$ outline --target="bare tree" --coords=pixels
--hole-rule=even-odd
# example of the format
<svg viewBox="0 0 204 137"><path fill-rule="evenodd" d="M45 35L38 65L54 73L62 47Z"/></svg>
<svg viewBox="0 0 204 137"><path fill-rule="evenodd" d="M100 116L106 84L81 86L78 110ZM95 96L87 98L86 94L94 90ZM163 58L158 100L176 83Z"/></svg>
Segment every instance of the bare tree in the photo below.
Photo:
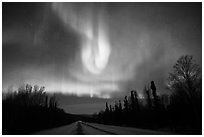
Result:
<svg viewBox="0 0 204 137"><path fill-rule="evenodd" d="M194 93L194 92L199 90L201 86L201 80L202 78L201 73L201 69L198 64L194 63L192 59L193 59L193 57L189 55L184 55L186 56L181 56L177 61L177 62L173 67L173 72L171 73L169 73L169 87L174 90L181 89L185 90L187 95L190 97L192 97Z"/></svg>
<svg viewBox="0 0 204 137"><path fill-rule="evenodd" d="M190 105L189 107L191 106L193 111L195 115L195 120L198 124L199 123L200 119L199 112L200 108L198 107L198 103L195 102L199 102L197 101L202 100L201 98L202 84L202 80L201 69L198 64L194 63L193 58L193 57L189 55L184 55L186 56L181 56L173 67L173 72L171 73L169 73L169 86L170 88L178 98L181 102L181 99L185 99L186 97L186 101L191 104ZM194 125L196 126L199 124Z"/></svg>

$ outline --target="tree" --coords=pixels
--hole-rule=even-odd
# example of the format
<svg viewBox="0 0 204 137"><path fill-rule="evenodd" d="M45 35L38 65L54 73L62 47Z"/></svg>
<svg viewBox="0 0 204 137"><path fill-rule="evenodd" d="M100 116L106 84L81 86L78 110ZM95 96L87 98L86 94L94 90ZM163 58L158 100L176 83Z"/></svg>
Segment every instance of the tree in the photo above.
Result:
<svg viewBox="0 0 204 137"><path fill-rule="evenodd" d="M109 111L108 103L106 101L106 107L105 112L108 113Z"/></svg>
<svg viewBox="0 0 204 137"><path fill-rule="evenodd" d="M200 114L201 112L202 114L202 107L200 107L202 103L201 90L202 92L202 80L201 69L198 64L197 64L193 61L193 57L190 55L184 55L186 56L181 56L173 67L173 72L169 73L168 83L171 90L174 91L172 97L172 101L170 101L174 103L177 102L175 106L175 107L179 107L179 103L182 104L182 107L183 109L184 105L188 107L188 112L191 112L191 110L194 112L195 118L193 118L195 123L195 125L192 125L196 128L194 129L200 129L200 127L197 127L200 122L202 117Z"/></svg>
<svg viewBox="0 0 204 137"><path fill-rule="evenodd" d="M149 88L147 89L146 85L144 88L144 93L146 96L147 103L149 108L150 111L152 107L152 103L150 95L150 89Z"/></svg>
<svg viewBox="0 0 204 137"><path fill-rule="evenodd" d="M186 56L181 56L177 61L177 62L173 67L173 72L169 73L169 77L168 79L169 83L169 87L174 90L181 89L185 90L188 96L191 97L192 97L194 93L193 92L200 90L201 84L202 84L201 81L202 78L201 73L201 69L198 64L195 64L192 59L194 58L190 55L184 55Z"/></svg>
<svg viewBox="0 0 204 137"><path fill-rule="evenodd" d="M130 106L131 104L131 109L134 110L135 110L136 106L134 94L135 91L133 89L131 92L131 100L130 104L131 102Z"/></svg>
<svg viewBox="0 0 204 137"><path fill-rule="evenodd" d="M29 134L35 131L40 130L47 128L52 128L50 127L55 126L66 123L65 121L69 122L73 122L75 120L71 118L69 119L65 118L67 117L63 109L58 108L58 104L54 96L51 96L49 101L49 96L44 91L45 87L34 86L34 89L31 85L27 84L20 87L19 88L17 92L11 93L6 97L2 100L2 118L4 119L2 123L3 130L3 134ZM49 108L48 106L48 102L50 101Z"/></svg>
<svg viewBox="0 0 204 137"><path fill-rule="evenodd" d="M112 106L110 104L109 108L111 114L112 112Z"/></svg>
<svg viewBox="0 0 204 137"><path fill-rule="evenodd" d="M139 103L137 91L134 91L134 99L135 105L135 109L139 110Z"/></svg>
<svg viewBox="0 0 204 137"><path fill-rule="evenodd" d="M156 91L156 87L154 81L151 81L151 86L150 87L152 91L152 94L154 102L154 107L158 109L159 107L159 101Z"/></svg>
<svg viewBox="0 0 204 137"><path fill-rule="evenodd" d="M156 91L156 87L153 80L152 82L151 80L151 87L150 85L151 88L153 97L156 97L157 96Z"/></svg>
<svg viewBox="0 0 204 137"><path fill-rule="evenodd" d="M128 107L128 103L127 96L125 96L124 103L124 108L125 112L127 112L129 108Z"/></svg>
<svg viewBox="0 0 204 137"><path fill-rule="evenodd" d="M122 104L120 99L119 102L119 111L122 112Z"/></svg>

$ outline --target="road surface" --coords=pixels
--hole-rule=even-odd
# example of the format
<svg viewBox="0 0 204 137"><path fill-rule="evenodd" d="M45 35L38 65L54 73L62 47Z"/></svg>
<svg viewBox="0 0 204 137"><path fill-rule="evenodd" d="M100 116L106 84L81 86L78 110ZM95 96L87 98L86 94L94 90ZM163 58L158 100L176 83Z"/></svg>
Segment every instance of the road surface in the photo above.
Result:
<svg viewBox="0 0 204 137"><path fill-rule="evenodd" d="M136 128L127 127L113 126L100 124L90 123L79 121L78 121L69 125L63 126L56 128L45 130L35 133L37 135L165 135L170 133L168 133L155 131L149 130L140 129Z"/></svg>

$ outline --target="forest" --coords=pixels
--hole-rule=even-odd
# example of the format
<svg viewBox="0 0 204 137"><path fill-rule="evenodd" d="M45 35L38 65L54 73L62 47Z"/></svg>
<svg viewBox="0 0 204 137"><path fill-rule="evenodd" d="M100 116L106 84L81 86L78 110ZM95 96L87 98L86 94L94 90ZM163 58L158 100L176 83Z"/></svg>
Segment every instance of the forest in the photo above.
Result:
<svg viewBox="0 0 204 137"><path fill-rule="evenodd" d="M168 87L172 94L158 94L156 83L152 80L144 87L143 96L138 96L138 91L134 90L130 91L130 95L125 96L123 100L116 100L114 104L104 103L105 109L91 116L84 116L68 114L63 109L59 108L59 105L54 95L47 94L45 91L45 87L33 86L27 84L21 87L16 91L12 92L7 92L2 101L2 124L3 134L29 134L41 130L60 126L69 124L79 120L104 124L132 127L147 129L158 130L181 134L202 134L202 83L201 68L197 64L193 62L193 57L189 55L186 55L179 58L173 68L172 72L169 73L168 82Z"/></svg>
<svg viewBox="0 0 204 137"><path fill-rule="evenodd" d="M59 104L57 102L54 95L49 95L44 91L46 87L40 87L36 85L33 88L31 85L27 84L25 86L21 86L17 91L11 93L7 93L2 102L2 119L3 133L1 134L28 134L44 129L56 127L63 125L72 123L72 122L76 121L74 116L66 113L65 114L64 110L58 107Z"/></svg>
<svg viewBox="0 0 204 137"><path fill-rule="evenodd" d="M109 104L106 102L105 106L105 110L100 112L96 116L97 122L105 124L117 125L122 126L130 126L149 129L160 130L177 133L184 134L201 134L202 128L202 79L200 66L193 62L193 57L189 55L181 56L173 67L173 72L169 73L168 84L171 94L166 94L158 95L156 86L153 80L148 85L144 87L143 93L143 97L139 97L137 90L132 90L129 96L125 96L123 100L116 101L113 105Z"/></svg>

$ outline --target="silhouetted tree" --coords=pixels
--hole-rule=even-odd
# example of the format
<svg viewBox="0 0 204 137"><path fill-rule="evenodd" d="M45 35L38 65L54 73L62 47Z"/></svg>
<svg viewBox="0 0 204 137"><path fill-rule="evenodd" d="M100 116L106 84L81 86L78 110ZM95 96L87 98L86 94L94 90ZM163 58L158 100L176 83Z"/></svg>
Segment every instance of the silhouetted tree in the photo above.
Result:
<svg viewBox="0 0 204 137"><path fill-rule="evenodd" d="M115 111L116 112L120 111L119 110L119 107L117 101L115 101L115 107L114 105Z"/></svg>
<svg viewBox="0 0 204 137"><path fill-rule="evenodd" d="M146 88L146 85L144 88L144 94L146 94L147 103L150 110L151 110L152 106L151 97L150 96L149 89Z"/></svg>
<svg viewBox="0 0 204 137"><path fill-rule="evenodd" d="M66 113L61 109L57 107L57 103L56 98L52 96L49 98L44 91L44 87L39 88L36 84L33 89L32 86L28 84L25 85L21 86L20 86L16 92L10 93L3 99L2 104L2 115L3 123L2 121L3 130L3 134L24 134L29 133L51 127L71 122L75 121L66 117ZM48 101L49 103L49 108L48 105Z"/></svg>
<svg viewBox="0 0 204 137"><path fill-rule="evenodd" d="M106 107L105 112L108 113L109 112L108 103L106 101Z"/></svg>
<svg viewBox="0 0 204 137"><path fill-rule="evenodd" d="M150 87L152 91L152 94L154 102L154 107L158 109L159 105L159 102L158 97L156 91L156 87L153 80L152 82L151 80L151 86Z"/></svg>
<svg viewBox="0 0 204 137"><path fill-rule="evenodd" d="M120 99L119 101L119 110L121 113L122 109L122 105Z"/></svg>
<svg viewBox="0 0 204 137"><path fill-rule="evenodd" d="M54 96L52 96L51 98L50 96L49 107L49 108L54 109L58 108L57 107L57 103L56 100Z"/></svg>
<svg viewBox="0 0 204 137"><path fill-rule="evenodd" d="M139 98L137 92L134 90L131 91L129 96L125 96L123 106L123 108L120 99L118 104L116 100L113 109L109 106L109 115L106 115L106 113L99 113L100 122L105 123L117 125L123 125L146 128L157 129L165 128L170 129L174 132L179 132L187 134L201 134L202 128L202 97L201 95L202 87L201 83L202 79L201 74L201 70L198 65L194 64L192 61L192 56L181 56L174 67L174 71L169 75L169 84L172 94L157 94L157 89L154 81L151 81L149 86L144 86L144 98ZM108 104L106 102L106 108L108 108ZM121 110L122 108L122 114Z"/></svg>
<svg viewBox="0 0 204 137"><path fill-rule="evenodd" d="M131 93L131 99L130 97L131 101L130 104L131 102L130 106L131 104L130 108L133 110L137 109L136 108L136 105L134 93L136 91L132 90Z"/></svg>
<svg viewBox="0 0 204 137"><path fill-rule="evenodd" d="M112 106L110 104L109 108L111 114L112 112Z"/></svg>
<svg viewBox="0 0 204 137"><path fill-rule="evenodd" d="M170 74L169 72L169 76L168 80L171 91L173 91L171 98L171 105L172 109L176 109L181 110L181 109L177 108L181 106L183 108L183 112L188 111L191 113L194 112L194 118L193 119L194 127L200 130L201 126L198 127L199 124L201 120L201 109L202 111L201 103L202 98L201 94L202 88L202 82L201 69L198 64L197 64L193 61L193 57L190 55L184 55L186 56L181 56L173 67L173 70ZM190 110L184 110L185 107L189 109ZM188 120L190 120L191 119L189 115ZM181 118L183 118L182 115Z"/></svg>
<svg viewBox="0 0 204 137"><path fill-rule="evenodd" d="M127 113L128 109L128 103L127 96L125 96L124 103L124 109Z"/></svg>
<svg viewBox="0 0 204 137"><path fill-rule="evenodd" d="M137 91L134 91L134 99L135 105L135 109L139 110L140 109L138 97Z"/></svg>
<svg viewBox="0 0 204 137"><path fill-rule="evenodd" d="M180 57L177 61L177 62L173 67L173 72L169 73L169 84L170 88L176 90L181 89L181 88L185 90L187 95L191 98L193 98L194 94L196 94L197 90L199 92L201 88L201 80L202 78L201 73L201 69L198 64L194 63L193 61L193 57L189 55L187 55Z"/></svg>
<svg viewBox="0 0 204 137"><path fill-rule="evenodd" d="M48 96L46 96L45 99L45 107L48 108Z"/></svg>
<svg viewBox="0 0 204 137"><path fill-rule="evenodd" d="M150 85L151 88L153 97L156 97L157 96L156 91L156 87L153 80L152 82L151 80L151 87Z"/></svg>

